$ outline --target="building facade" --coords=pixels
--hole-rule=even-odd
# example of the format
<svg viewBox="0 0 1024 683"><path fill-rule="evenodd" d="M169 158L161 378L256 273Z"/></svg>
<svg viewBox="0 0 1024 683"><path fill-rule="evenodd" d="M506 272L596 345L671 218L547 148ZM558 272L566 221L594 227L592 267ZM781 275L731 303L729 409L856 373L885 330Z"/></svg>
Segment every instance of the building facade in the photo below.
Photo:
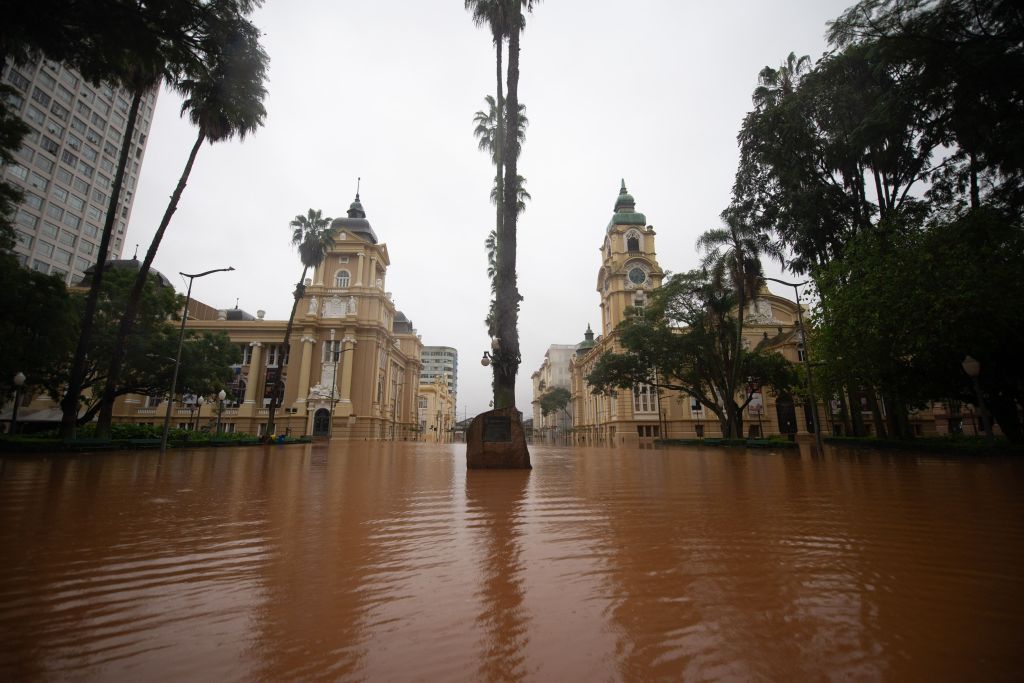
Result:
<svg viewBox="0 0 1024 683"><path fill-rule="evenodd" d="M287 320L265 320L261 311L254 317L236 309L220 311L213 321L204 309L190 307L188 329L224 333L241 348L242 361L233 368L234 380L225 390L228 396L223 405L207 404L203 428L213 428L218 419L224 430L261 434L265 433L274 377L279 377L279 405L275 418L276 433L305 434L336 439L415 439L419 429L417 397L421 367L422 343L411 321L394 306L391 293L386 291L387 272L390 262L386 244L378 242L357 195L346 217L334 220L335 242L323 263L315 268L297 308L289 349L282 348ZM119 421L159 423L166 407L160 399L129 397L121 400L117 414ZM175 405L173 425L184 426L195 414L194 406Z"/></svg>
<svg viewBox="0 0 1024 683"><path fill-rule="evenodd" d="M424 385L431 385L436 378L442 378L446 383L453 400L457 400L458 370L458 353L455 348L446 346L424 346L422 359L423 367L420 378L420 383Z"/></svg>
<svg viewBox="0 0 1024 683"><path fill-rule="evenodd" d="M453 439L453 429L455 422L455 399L443 377L437 376L431 384L420 384L417 399L419 423L419 434L420 440L437 443L450 443Z"/></svg>
<svg viewBox="0 0 1024 683"><path fill-rule="evenodd" d="M571 389L570 362L576 352L576 345L555 345L549 346L540 368L531 375L533 386L533 398L532 402L534 439L549 443L569 443L573 423L570 408L567 404L566 410L557 410L544 416L540 402L542 395L555 388Z"/></svg>
<svg viewBox="0 0 1024 683"><path fill-rule="evenodd" d="M601 334L596 336L589 326L570 363L574 442L589 445L632 445L650 443L659 438L696 438L721 436L718 419L691 397L645 385L607 395L595 395L586 379L598 358L606 352L621 352L615 331L630 307L643 307L651 292L661 285L664 275L657 259L654 231L643 214L636 212L634 201L623 184L601 246L602 260L597 279L597 290L600 296ZM763 288L744 314L744 346L759 346L781 353L794 363L802 359L796 304ZM755 386L746 387L754 396L745 412L744 428L749 436L809 431L806 411L797 409L792 400L763 393Z"/></svg>
<svg viewBox="0 0 1024 683"><path fill-rule="evenodd" d="M132 95L106 83L95 86L86 82L77 72L51 60L41 59L21 65L3 64L3 82L16 91L7 97L7 106L31 128L16 156L16 161L1 168L4 180L22 189L25 198L14 215L17 242L14 253L23 265L41 272L58 275L70 285L81 280L87 268L96 263L100 239L107 212L115 172L123 142ZM143 96L139 109L107 259L120 259L158 92L157 88Z"/></svg>

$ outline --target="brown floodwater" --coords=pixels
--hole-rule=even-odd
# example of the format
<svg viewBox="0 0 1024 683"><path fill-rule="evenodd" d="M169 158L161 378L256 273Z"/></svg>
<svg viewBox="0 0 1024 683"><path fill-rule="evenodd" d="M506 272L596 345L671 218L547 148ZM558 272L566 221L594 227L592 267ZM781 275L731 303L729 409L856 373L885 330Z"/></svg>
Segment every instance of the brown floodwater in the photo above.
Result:
<svg viewBox="0 0 1024 683"><path fill-rule="evenodd" d="M830 451L825 457L760 451L566 449L533 447L534 471L467 471L461 445L341 443L311 446L105 454L0 460L0 680L234 681L263 680L584 681L715 680L1019 680L1024 665L1024 461Z"/></svg>

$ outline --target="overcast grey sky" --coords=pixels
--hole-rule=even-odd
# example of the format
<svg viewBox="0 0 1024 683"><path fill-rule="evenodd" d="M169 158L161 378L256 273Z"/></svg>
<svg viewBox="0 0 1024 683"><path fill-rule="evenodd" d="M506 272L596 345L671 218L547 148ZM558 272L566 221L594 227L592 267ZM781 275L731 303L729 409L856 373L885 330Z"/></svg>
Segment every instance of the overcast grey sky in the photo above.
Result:
<svg viewBox="0 0 1024 683"><path fill-rule="evenodd" d="M410 0L386 3L327 0L269 0L255 16L271 60L266 126L249 139L203 147L154 265L185 291L177 274L233 265L237 271L196 280L192 295L218 308L266 309L268 318L286 319L301 265L290 245L289 221L312 206L335 218L345 214L360 176L366 215L391 255L387 287L428 345L456 346L460 355L459 417L487 409L491 372L478 364L488 340L483 322L489 297L483 241L495 222L488 196L494 172L472 135L472 117L495 87L494 51L487 31L474 27L460 0ZM718 213L728 204L737 158L736 135L763 65L777 66L791 50L817 59L825 49L825 24L851 3L847 0L732 1L636 0L545 0L528 19L521 47L520 97L531 121L519 166L533 199L520 221L518 267L523 302L520 317L522 360L517 388L517 406L530 416L531 373L539 367L548 345L580 342L588 323L599 329L599 298L595 288L600 248L622 177L656 233L661 267L676 272L696 266L695 240L703 230L719 225ZM124 254L147 247L196 135L179 114L180 98L165 90L159 97Z"/></svg>

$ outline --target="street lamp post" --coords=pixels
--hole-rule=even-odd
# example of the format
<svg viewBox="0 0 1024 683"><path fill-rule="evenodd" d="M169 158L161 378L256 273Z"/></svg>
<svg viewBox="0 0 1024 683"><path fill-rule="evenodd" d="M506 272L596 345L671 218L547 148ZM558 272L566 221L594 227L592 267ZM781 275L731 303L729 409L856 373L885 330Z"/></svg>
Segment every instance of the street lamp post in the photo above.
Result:
<svg viewBox="0 0 1024 683"><path fill-rule="evenodd" d="M811 404L812 423L815 435L816 446L819 454L824 454L823 445L817 411L817 403L813 391L811 366L809 360L809 356L806 335L802 317L802 307L800 303L799 287L806 285L810 282L792 283L775 278L764 277L765 280L769 280L787 286L793 287L796 301L799 325L801 333L803 352L803 363L806 369L808 397Z"/></svg>
<svg viewBox="0 0 1024 683"><path fill-rule="evenodd" d="M221 432L222 426L222 415L224 407L223 406L224 401L226 398L226 391L222 389L217 393L218 405L217 427L216 429L218 436Z"/></svg>
<svg viewBox="0 0 1024 683"><path fill-rule="evenodd" d="M13 383L15 388L14 397L14 402L12 410L12 417L11 436L17 434L17 423L18 411L23 388L26 378L25 374L19 370L13 377Z"/></svg>
<svg viewBox="0 0 1024 683"><path fill-rule="evenodd" d="M962 362L962 366L965 372L971 379L973 387L978 403L978 408L981 414L983 427L986 433L986 439L990 446L994 441L994 437L991 422L988 411L983 399L978 380L980 372L980 362L968 354Z"/></svg>
<svg viewBox="0 0 1024 683"><path fill-rule="evenodd" d="M205 406L205 397L199 396L197 400L197 410L196 419L193 427L193 431L198 431L201 420L201 411L204 404Z"/></svg>
<svg viewBox="0 0 1024 683"><path fill-rule="evenodd" d="M194 274L178 273L189 280L179 335L179 340L172 381L169 393L162 432L160 450L161 454L166 452L170 421L172 412L173 398L176 388L179 371L186 323L188 314L188 305L190 301L192 285L195 279L217 272L234 271L233 267L208 270L201 273Z"/></svg>

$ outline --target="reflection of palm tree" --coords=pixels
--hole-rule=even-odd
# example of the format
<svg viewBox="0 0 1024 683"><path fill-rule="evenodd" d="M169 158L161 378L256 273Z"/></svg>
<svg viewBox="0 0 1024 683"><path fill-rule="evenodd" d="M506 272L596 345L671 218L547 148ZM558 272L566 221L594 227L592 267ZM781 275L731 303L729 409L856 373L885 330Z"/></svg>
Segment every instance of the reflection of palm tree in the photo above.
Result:
<svg viewBox="0 0 1024 683"><path fill-rule="evenodd" d="M482 680L520 680L526 676L524 651L528 636L528 621L523 609L524 597L522 547L520 540L522 523L520 517L529 478L529 471L510 470L506 471L467 471L466 484L466 502L471 524L481 536L473 545L479 551L482 580L478 593L481 610L476 622L481 631L482 652L477 677Z"/></svg>
<svg viewBox="0 0 1024 683"><path fill-rule="evenodd" d="M280 354L279 371L273 377L270 389L271 401L268 412L267 434L274 434L274 422L281 374L284 369L284 359L288 349L297 307L304 294L305 289L304 282L309 268L315 268L323 262L329 249L334 245L333 232L330 228L332 217L323 218L321 210L309 208L306 216L298 215L288 224L293 229L291 243L298 249L303 269L295 289L293 303L288 321Z"/></svg>

